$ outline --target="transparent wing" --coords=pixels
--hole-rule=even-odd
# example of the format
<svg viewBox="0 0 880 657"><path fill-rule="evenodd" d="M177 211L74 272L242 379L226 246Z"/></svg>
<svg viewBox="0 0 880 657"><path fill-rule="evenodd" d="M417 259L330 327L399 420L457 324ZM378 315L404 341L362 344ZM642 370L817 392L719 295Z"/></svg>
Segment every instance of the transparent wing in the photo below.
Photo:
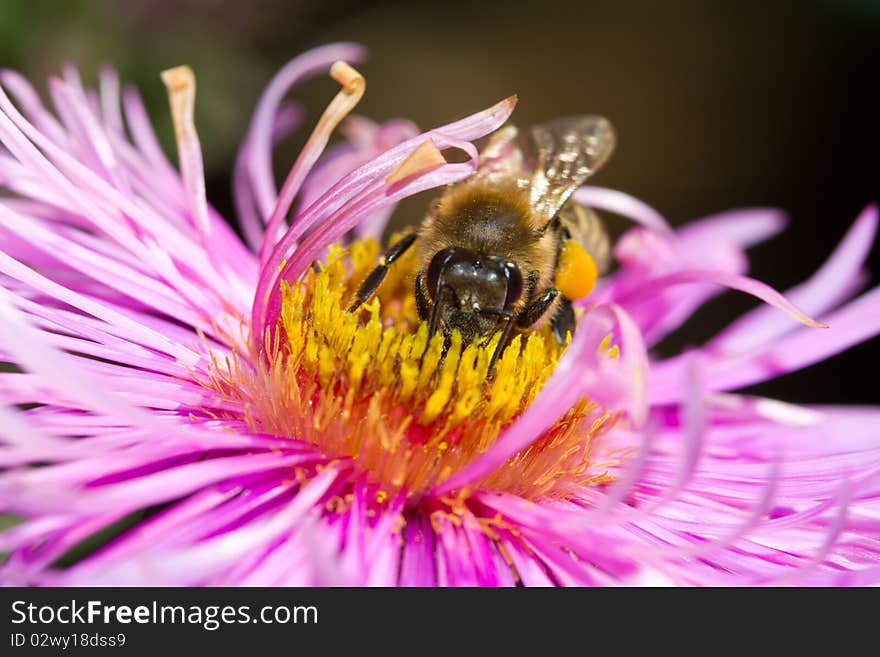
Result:
<svg viewBox="0 0 880 657"><path fill-rule="evenodd" d="M511 125L494 133L481 149L480 163L471 180L508 185L513 180L519 188L529 188L530 203L534 211L536 224L542 226L552 219L573 192L607 160L615 146L615 135L610 122L602 117L586 115L562 118L538 125L525 132Z"/></svg>
<svg viewBox="0 0 880 657"><path fill-rule="evenodd" d="M530 182L534 164L533 156L531 162L527 161L529 151L535 151L521 136L517 127L509 125L492 134L480 149L480 159L477 171L472 176L473 181L508 184L512 181L521 188L527 187Z"/></svg>
<svg viewBox="0 0 880 657"><path fill-rule="evenodd" d="M599 116L586 115L557 119L531 128L531 149L523 148L524 164L534 161L530 185L530 200L534 211L543 222L550 221L574 191L601 167L612 153L615 145L615 136L613 128L608 120Z"/></svg>

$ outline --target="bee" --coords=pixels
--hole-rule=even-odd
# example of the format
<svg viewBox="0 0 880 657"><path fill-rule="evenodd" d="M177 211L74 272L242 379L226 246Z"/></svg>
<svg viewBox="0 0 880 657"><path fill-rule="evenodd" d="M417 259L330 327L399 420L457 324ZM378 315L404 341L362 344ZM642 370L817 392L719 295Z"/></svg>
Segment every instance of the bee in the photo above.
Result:
<svg viewBox="0 0 880 657"><path fill-rule="evenodd" d="M393 244L357 291L348 312L353 312L377 290L391 265L416 243L421 265L415 278L414 293L420 319L428 322L429 337L440 331L448 337L458 329L465 344L503 331L489 365L490 373L514 330L526 333L547 317L557 340L562 344L576 329L573 301L587 296L610 261L610 240L597 214L573 200L571 194L603 165L615 146L615 133L609 121L600 116L574 116L536 125L523 135L511 125L495 133L480 152L477 171L464 181L450 185L432 204L420 226Z"/></svg>

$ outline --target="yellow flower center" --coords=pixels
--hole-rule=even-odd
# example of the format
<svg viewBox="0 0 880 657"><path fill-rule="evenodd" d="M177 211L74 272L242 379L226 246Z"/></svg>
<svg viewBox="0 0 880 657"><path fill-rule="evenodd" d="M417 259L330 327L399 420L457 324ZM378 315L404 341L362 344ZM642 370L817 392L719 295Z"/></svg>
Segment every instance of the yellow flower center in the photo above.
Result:
<svg viewBox="0 0 880 657"><path fill-rule="evenodd" d="M353 243L349 248L331 247L324 263L308 271L299 282L282 284L281 340L254 373L222 378L237 385L220 385L228 396L232 390L247 409L245 420L255 430L311 442L330 456L351 457L384 497L402 488L416 497L457 471L487 449L536 396L563 352L547 326L515 337L505 349L492 375L487 375L489 361L501 334L464 346L460 334L453 334L444 352L444 337L438 333L428 340L426 324L418 320L412 288L418 264L414 251L396 261L374 299L355 313L346 312L358 285L377 263L379 246L372 240ZM612 425L616 416L583 399L526 449L474 486L484 489L502 490L530 497L563 496L574 487L606 480L606 474L589 470L591 442Z"/></svg>

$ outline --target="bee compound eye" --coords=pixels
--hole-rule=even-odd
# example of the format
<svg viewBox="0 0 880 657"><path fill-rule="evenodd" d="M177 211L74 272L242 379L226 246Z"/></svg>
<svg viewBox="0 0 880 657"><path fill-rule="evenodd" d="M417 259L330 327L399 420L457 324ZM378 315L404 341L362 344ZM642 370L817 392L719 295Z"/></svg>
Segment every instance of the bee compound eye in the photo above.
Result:
<svg viewBox="0 0 880 657"><path fill-rule="evenodd" d="M517 265L511 261L505 261L502 266L505 274L507 285L507 290L505 302L505 308L508 308L515 303L521 298L523 289L523 281L521 273Z"/></svg>

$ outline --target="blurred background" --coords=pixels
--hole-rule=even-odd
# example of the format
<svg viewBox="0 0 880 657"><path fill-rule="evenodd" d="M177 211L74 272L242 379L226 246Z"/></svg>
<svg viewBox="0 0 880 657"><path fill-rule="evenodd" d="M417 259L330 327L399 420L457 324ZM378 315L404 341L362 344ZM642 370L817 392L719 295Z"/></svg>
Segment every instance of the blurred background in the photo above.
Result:
<svg viewBox="0 0 880 657"><path fill-rule="evenodd" d="M736 206L776 206L792 217L787 232L752 251L753 275L781 290L802 281L819 266L865 204L880 199L880 56L880 0L814 0L799 2L723 2L627 0L542 0L497 2L369 0L251 0L247 3L215 0L58 0L3 0L0 4L0 65L17 69L39 83L69 60L93 83L99 64L110 62L141 89L168 152L174 153L167 102L158 71L184 62L193 66L198 78L197 123L205 153L210 201L228 217L233 217L229 185L232 162L256 98L275 70L307 47L337 40L356 40L370 47L371 58L363 67L369 90L357 111L378 120L406 116L426 129L462 117L514 92L520 95L515 122L524 125L571 113L599 113L610 118L618 130L619 149L595 182L626 191L656 207L675 225ZM878 403L880 351L876 340L828 362L751 389L759 393L799 402ZM659 350L666 355L702 341L755 303L743 295L730 293L710 303ZM314 118L338 87L330 79L308 82L300 95ZM286 171L305 135L300 133L278 151L279 175ZM426 199L417 197L400 208L398 223L417 222ZM878 247L872 253L872 284L878 284Z"/></svg>

